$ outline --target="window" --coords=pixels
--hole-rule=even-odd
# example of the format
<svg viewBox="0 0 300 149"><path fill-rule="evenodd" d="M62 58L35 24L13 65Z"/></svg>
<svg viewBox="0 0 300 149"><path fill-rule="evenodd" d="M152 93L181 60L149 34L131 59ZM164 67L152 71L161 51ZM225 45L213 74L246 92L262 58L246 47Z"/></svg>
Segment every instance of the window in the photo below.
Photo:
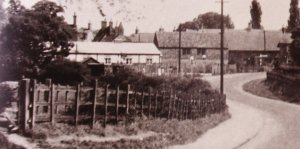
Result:
<svg viewBox="0 0 300 149"><path fill-rule="evenodd" d="M146 64L152 64L152 58L147 58L146 60Z"/></svg>
<svg viewBox="0 0 300 149"><path fill-rule="evenodd" d="M128 65L132 64L132 58L126 58L126 64Z"/></svg>
<svg viewBox="0 0 300 149"><path fill-rule="evenodd" d="M206 49L197 49L197 55L206 55Z"/></svg>
<svg viewBox="0 0 300 149"><path fill-rule="evenodd" d="M105 58L105 64L111 64L111 58Z"/></svg>
<svg viewBox="0 0 300 149"><path fill-rule="evenodd" d="M183 49L182 53L183 52L182 54L185 55L190 55L191 53L191 49Z"/></svg>

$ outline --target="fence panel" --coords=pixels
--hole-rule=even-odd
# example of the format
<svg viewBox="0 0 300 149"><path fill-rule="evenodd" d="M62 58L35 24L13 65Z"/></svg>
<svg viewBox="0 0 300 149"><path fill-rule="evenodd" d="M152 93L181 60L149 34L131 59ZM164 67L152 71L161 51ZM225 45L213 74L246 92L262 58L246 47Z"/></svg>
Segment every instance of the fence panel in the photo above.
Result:
<svg viewBox="0 0 300 149"><path fill-rule="evenodd" d="M106 126L108 122L118 122L127 118L127 116L132 114L135 116L138 114L143 115L145 112L148 118L156 118L177 119L181 120L201 118L210 114L224 111L226 107L226 97L222 96L208 97L204 95L194 96L195 97L187 96L183 98L177 95L175 91L159 91L148 88L148 91L131 91L132 87L130 85L122 86L114 86L106 85L102 88L95 79L93 86L83 86L79 84L76 86L63 86L53 84L51 80L47 79L45 84L38 83L34 80L25 79L20 82L20 108L19 123L22 129L34 128L36 122L49 122L54 125L59 122L72 121L76 127L77 126L82 123L89 123L93 129L97 121L101 121L104 127Z"/></svg>

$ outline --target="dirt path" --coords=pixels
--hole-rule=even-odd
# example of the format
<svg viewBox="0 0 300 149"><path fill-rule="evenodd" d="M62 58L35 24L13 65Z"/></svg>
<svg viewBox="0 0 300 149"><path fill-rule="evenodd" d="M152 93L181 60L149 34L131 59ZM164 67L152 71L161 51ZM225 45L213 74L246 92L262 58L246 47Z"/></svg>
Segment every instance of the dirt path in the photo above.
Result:
<svg viewBox="0 0 300 149"><path fill-rule="evenodd" d="M230 111L233 116L231 119L221 124L217 127L209 131L195 142L184 146L176 146L175 148L192 148L226 149L234 148L265 149L300 149L300 106L283 102L260 97L253 95L243 91L242 86L245 83L251 80L265 78L265 73L254 73L252 74L237 74L225 76L225 91L229 100L228 103ZM205 77L216 87L219 83L219 76L215 77ZM240 122L235 123L236 120Z"/></svg>

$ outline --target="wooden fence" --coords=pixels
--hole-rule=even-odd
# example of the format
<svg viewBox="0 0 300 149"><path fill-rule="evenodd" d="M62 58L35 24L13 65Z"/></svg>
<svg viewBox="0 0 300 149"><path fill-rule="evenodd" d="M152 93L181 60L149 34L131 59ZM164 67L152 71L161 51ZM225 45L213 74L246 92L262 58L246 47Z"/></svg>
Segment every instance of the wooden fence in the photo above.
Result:
<svg viewBox="0 0 300 149"><path fill-rule="evenodd" d="M178 119L180 120L200 118L215 113L223 112L226 108L226 97L223 95L216 95L212 96L198 94L196 97L188 96L183 99L178 97L176 93L171 90L161 91L157 91L149 88L148 90L139 92L132 90L130 86L131 85L111 87L109 85L99 86L99 83L95 80L92 87L80 85L74 86L63 86L53 84L49 78L45 84L39 83L35 80L23 79L20 83L19 118L19 122L21 129L32 129L36 124L44 122L50 122L53 124L60 122L67 122L72 123L76 126L80 124L90 124L93 128L96 122L102 123L105 128L107 123L117 123L120 121L128 120L133 117L144 115L150 118L155 118Z"/></svg>

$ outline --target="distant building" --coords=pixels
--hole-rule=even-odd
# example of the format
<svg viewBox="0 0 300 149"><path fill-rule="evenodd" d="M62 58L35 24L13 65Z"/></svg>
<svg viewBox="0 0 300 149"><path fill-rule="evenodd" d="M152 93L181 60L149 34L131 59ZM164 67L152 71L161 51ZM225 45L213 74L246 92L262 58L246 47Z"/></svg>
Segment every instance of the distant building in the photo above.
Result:
<svg viewBox="0 0 300 149"><path fill-rule="evenodd" d="M248 67L252 69L272 64L273 59L279 54L279 47L277 47L278 43L284 38L290 39L290 34L279 31L270 31L250 29L240 30L229 29L225 31L225 41L224 45L225 47L224 54L225 64L236 65L236 69L239 71L248 71ZM202 29L198 31L189 31L181 33L181 64L183 72L189 72L195 67L193 71L196 72L210 72L213 65L218 65L220 60L220 30L214 29ZM161 64L167 68L171 67L177 69L178 66L179 32L157 32L154 38L154 42L163 55Z"/></svg>
<svg viewBox="0 0 300 149"><path fill-rule="evenodd" d="M129 65L136 64L159 64L161 61L161 53L156 47L153 43L132 43L120 42L122 43L114 42L75 42L75 45L71 51L68 57L71 60L73 60L86 63L87 60L94 62L92 63L106 64L104 65L119 64Z"/></svg>
<svg viewBox="0 0 300 149"><path fill-rule="evenodd" d="M107 21L105 20L101 22L101 28L96 35L93 40L93 41L98 42L111 42L115 40L115 39L119 37L120 40L121 36L123 40L124 38L124 42L129 42L129 39L125 38L124 33L124 29L122 23L119 24L119 26L113 26L113 22L111 20L107 26Z"/></svg>

